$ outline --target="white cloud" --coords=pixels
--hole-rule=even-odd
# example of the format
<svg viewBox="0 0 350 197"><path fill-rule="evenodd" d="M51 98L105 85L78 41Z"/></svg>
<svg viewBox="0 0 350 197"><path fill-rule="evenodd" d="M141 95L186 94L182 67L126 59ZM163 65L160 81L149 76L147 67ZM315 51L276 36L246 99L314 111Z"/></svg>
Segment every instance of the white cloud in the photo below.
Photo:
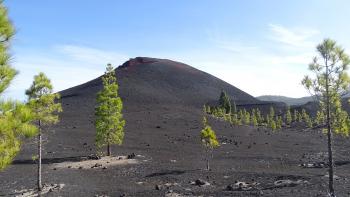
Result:
<svg viewBox="0 0 350 197"><path fill-rule="evenodd" d="M273 24L269 24L270 31L272 32L272 35L270 35L270 38L274 40L290 46L299 47L314 47L315 43L310 40L312 38L320 33L318 30L307 28L296 28L292 29L284 27L284 26Z"/></svg>
<svg viewBox="0 0 350 197"><path fill-rule="evenodd" d="M127 56L111 51L106 51L88 47L69 45L60 45L62 46L57 46L48 51L33 51L23 54L17 54L13 63L13 66L20 71L9 88L5 93L5 97L14 98L24 100L25 98L24 91L32 84L33 76L43 71L51 80L54 87L54 91L59 91L84 83L97 77L103 74L105 70L105 65L108 63L112 63L115 67L121 64L127 60Z"/></svg>
<svg viewBox="0 0 350 197"><path fill-rule="evenodd" d="M84 62L95 65L104 65L108 63L117 64L123 61L127 61L128 56L123 54L112 51L101 50L94 48L84 46L68 45L61 45L56 47L58 51L69 57L73 60L77 61Z"/></svg>
<svg viewBox="0 0 350 197"><path fill-rule="evenodd" d="M265 35L255 39L254 46L248 41L242 39L239 41L233 41L217 33L213 34L209 34L209 39L216 48L208 55L203 55L195 59L188 57L188 62L222 79L254 96L270 94L275 95L283 95L293 97L300 97L309 95L300 82L304 75L308 73L307 66L314 54L314 50L315 40L319 33L316 29L294 28L289 28L278 25L271 24L266 27L269 31L268 40Z"/></svg>
<svg viewBox="0 0 350 197"><path fill-rule="evenodd" d="M257 49L257 47L253 47L249 46L246 47L234 45L222 45L221 48L232 51L233 52L238 53L249 52L249 51Z"/></svg>
<svg viewBox="0 0 350 197"><path fill-rule="evenodd" d="M218 46L219 47L226 50L236 53L248 53L252 51L254 51L260 49L256 46L246 46L236 42L226 42L220 41L222 42L217 42Z"/></svg>
<svg viewBox="0 0 350 197"><path fill-rule="evenodd" d="M266 63L269 63L273 65L278 65L282 66L287 65L307 65L311 60L314 54L312 53L306 52L295 55L274 55L266 56Z"/></svg>

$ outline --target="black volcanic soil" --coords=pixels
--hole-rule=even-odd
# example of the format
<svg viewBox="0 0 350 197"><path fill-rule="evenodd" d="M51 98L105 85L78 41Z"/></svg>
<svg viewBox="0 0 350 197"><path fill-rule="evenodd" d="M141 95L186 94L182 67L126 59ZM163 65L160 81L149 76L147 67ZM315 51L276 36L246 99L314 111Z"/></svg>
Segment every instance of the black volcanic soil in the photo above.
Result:
<svg viewBox="0 0 350 197"><path fill-rule="evenodd" d="M219 119L209 118L210 123L218 136L221 146L214 151L214 157L211 163L211 171L205 171L204 151L200 145L199 133L201 129L202 104L216 101L222 88L241 106L267 106L244 92L210 75L183 64L167 60L144 58L137 58L127 62L116 70L120 86L120 94L124 101L124 116L126 120L125 137L124 143L121 147L113 146L113 155L127 155L135 152L137 164L110 166L106 169L98 168L75 169L71 168L54 168L58 163L81 160L81 158L95 153L94 140L94 101L97 93L101 88L101 79L96 79L82 85L63 91L61 100L64 111L61 115L61 122L44 135L43 183L62 183L66 185L60 191L49 192L47 196L156 196L176 196L175 192L181 196L326 196L327 187L326 168L302 168L297 165L304 163L325 161L326 145L326 137L318 130L305 130L300 127L290 128L275 132L271 132L262 128L256 129L246 126L232 127ZM36 141L32 140L23 145L23 149L12 165L0 174L0 196L10 196L17 190L34 188L36 181L36 164L30 159L36 152ZM335 159L338 165L335 174L340 177L334 183L339 196L350 196L350 187L349 140L335 136ZM227 186L235 181L256 182L260 183L260 191L226 191ZM274 181L282 179L299 180L307 181L307 183L292 187L272 188ZM210 182L210 186L200 187L189 183L199 178ZM161 185L160 190L155 189L155 185Z"/></svg>

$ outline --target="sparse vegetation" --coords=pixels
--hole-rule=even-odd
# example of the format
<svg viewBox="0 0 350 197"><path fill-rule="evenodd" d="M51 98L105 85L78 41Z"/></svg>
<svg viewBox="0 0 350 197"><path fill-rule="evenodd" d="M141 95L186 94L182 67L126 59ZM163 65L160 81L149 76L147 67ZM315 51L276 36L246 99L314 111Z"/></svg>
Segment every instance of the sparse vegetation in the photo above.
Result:
<svg viewBox="0 0 350 197"><path fill-rule="evenodd" d="M295 122L303 123L303 125L309 128L313 128L313 124L316 120L316 116L314 121L304 109L300 112L295 108L292 115L289 105L283 114L280 110L277 116L273 106L270 107L269 111L266 115L265 119L259 108L253 109L249 113L245 108L237 110L235 102L229 114L225 112L228 111L223 107L229 104L223 105L224 101L230 100L227 94L223 90L220 96L219 103L221 103L218 107L206 105L204 105L203 110L204 114L209 114L216 118L221 119L228 122L233 125L237 126L244 125L249 125L255 127L263 126L268 128L273 131L282 129L284 127L291 127L292 123Z"/></svg>

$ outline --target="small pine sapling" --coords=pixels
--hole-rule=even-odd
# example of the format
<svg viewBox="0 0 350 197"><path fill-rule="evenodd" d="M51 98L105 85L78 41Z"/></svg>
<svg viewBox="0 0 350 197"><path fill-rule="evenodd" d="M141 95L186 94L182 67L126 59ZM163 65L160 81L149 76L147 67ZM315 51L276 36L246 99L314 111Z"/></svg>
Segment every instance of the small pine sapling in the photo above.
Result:
<svg viewBox="0 0 350 197"><path fill-rule="evenodd" d="M213 156L213 149L219 146L219 143L216 136L215 132L209 125L207 120L205 116L203 118L203 128L200 133L200 136L203 147L204 146L206 153L206 158L207 164L206 168L209 172L210 168L209 161Z"/></svg>

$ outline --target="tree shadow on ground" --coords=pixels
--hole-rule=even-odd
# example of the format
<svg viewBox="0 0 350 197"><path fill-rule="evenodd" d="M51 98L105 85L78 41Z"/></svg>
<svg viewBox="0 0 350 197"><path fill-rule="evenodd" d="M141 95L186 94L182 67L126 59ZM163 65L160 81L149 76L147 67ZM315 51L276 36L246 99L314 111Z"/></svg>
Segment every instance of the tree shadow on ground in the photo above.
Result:
<svg viewBox="0 0 350 197"><path fill-rule="evenodd" d="M151 174L144 176L148 178L153 177L168 175L180 175L185 173L187 171L179 170L168 170L160 172L152 173Z"/></svg>
<svg viewBox="0 0 350 197"><path fill-rule="evenodd" d="M72 156L74 157L70 157L54 158L43 158L42 160L42 164L51 164L55 163L72 162L78 162L88 160L97 160L87 156ZM12 163L12 165L18 165L33 164L37 164L37 160L29 159L25 159L23 160L14 160Z"/></svg>
<svg viewBox="0 0 350 197"><path fill-rule="evenodd" d="M13 192L5 194L0 194L0 197L3 196L9 197L10 196L24 196L22 195L26 192L20 191L16 192ZM34 194L29 196L40 196L36 190L35 192L32 193Z"/></svg>
<svg viewBox="0 0 350 197"><path fill-rule="evenodd" d="M336 166L341 166L350 164L350 161L336 161L334 162Z"/></svg>

